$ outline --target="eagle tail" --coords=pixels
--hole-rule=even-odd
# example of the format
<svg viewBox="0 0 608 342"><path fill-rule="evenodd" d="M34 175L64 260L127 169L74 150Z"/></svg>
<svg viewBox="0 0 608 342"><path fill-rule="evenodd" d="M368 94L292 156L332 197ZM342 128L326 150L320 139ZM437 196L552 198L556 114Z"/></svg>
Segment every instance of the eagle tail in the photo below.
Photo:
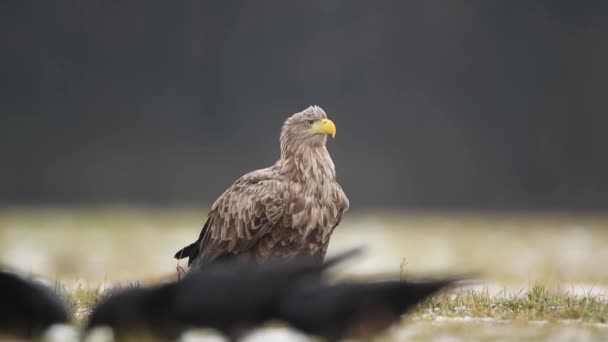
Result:
<svg viewBox="0 0 608 342"><path fill-rule="evenodd" d="M174 258L178 260L188 257L189 258L188 265L190 265L197 257L198 252L201 247L201 240L202 242L208 227L209 221L208 218L202 229L198 239L194 242L175 253Z"/></svg>
<svg viewBox="0 0 608 342"><path fill-rule="evenodd" d="M177 252L175 253L174 258L178 260L188 257L190 257L195 251L198 247L198 245L199 241L196 241L191 244L183 248Z"/></svg>

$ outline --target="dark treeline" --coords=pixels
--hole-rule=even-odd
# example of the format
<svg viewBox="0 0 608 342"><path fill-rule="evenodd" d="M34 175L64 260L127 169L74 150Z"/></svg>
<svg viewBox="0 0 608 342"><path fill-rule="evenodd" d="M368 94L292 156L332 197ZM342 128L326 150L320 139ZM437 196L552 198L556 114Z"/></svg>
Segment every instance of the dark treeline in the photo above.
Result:
<svg viewBox="0 0 608 342"><path fill-rule="evenodd" d="M328 144L353 209L371 205L462 208L608 208L608 95L608 2L604 1L377 1L328 0L308 1L92 1L60 0L56 1L17 1L0 3L0 142L0 202L7 204L65 204L125 201L147 204L209 203L243 172L269 165L278 157L278 133L284 117L313 103L322 106L336 123L339 134Z"/></svg>

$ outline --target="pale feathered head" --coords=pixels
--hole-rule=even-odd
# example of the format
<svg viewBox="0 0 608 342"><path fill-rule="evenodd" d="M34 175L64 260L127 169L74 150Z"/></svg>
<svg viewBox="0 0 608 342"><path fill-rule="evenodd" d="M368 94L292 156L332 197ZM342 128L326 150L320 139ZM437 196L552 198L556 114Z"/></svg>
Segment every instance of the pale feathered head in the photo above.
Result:
<svg viewBox="0 0 608 342"><path fill-rule="evenodd" d="M294 114L285 121L282 128L280 137L281 149L282 153L284 154L290 151L294 151L300 148L325 146L327 135L335 136L336 132L336 128L334 123L328 119L324 110L317 106L311 106L300 112Z"/></svg>

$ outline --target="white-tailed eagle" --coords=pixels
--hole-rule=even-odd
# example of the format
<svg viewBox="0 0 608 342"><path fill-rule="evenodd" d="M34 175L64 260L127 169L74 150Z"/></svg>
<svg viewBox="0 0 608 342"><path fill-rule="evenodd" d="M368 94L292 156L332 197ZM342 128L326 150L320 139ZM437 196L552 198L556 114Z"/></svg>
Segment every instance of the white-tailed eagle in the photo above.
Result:
<svg viewBox="0 0 608 342"><path fill-rule="evenodd" d="M349 201L336 179L335 167L326 147L327 135L335 136L336 127L319 106L311 106L301 112L294 114L284 122L280 136L281 157L273 166L245 174L227 189L213 204L197 241L177 252L175 259L189 258L188 264L198 268L219 259L235 256L245 262L263 263L272 259L287 260L297 256L308 256L323 261L332 233L349 207Z"/></svg>

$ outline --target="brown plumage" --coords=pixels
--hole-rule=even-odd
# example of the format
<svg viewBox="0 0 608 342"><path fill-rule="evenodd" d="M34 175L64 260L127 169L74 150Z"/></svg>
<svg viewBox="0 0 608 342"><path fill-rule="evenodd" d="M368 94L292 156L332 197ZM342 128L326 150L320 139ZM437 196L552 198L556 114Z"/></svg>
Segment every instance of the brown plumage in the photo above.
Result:
<svg viewBox="0 0 608 342"><path fill-rule="evenodd" d="M282 128L280 137L281 157L273 166L248 173L241 177L220 196L212 206L198 240L174 254L177 259L189 257L189 265L200 267L219 258L237 256L245 262L263 263L271 259L289 259L301 255L317 257L320 262L324 258L331 235L349 206L349 201L336 180L335 167L326 148L327 135L335 136L335 126L320 107L313 106L293 115L286 120Z"/></svg>

